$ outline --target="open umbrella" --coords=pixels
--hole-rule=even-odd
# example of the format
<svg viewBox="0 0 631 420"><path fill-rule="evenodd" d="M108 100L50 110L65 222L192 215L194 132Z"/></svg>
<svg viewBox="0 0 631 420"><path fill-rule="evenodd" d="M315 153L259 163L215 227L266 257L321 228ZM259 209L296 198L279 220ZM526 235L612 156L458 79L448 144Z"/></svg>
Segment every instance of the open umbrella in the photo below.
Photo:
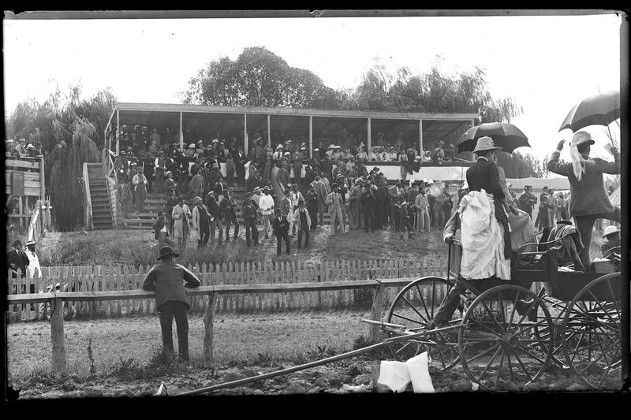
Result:
<svg viewBox="0 0 631 420"><path fill-rule="evenodd" d="M491 123L483 123L477 126L472 127L465 132L456 143L458 153L466 151L473 151L475 147L478 137L488 136L492 138L496 146L501 147L505 151L510 153L519 147L530 147L527 136L518 128L513 124L501 122L493 122Z"/></svg>
<svg viewBox="0 0 631 420"><path fill-rule="evenodd" d="M609 124L620 117L620 95L619 91L611 91L591 96L584 99L572 108L564 120L559 131L569 128L575 132L589 125L601 125L609 127Z"/></svg>

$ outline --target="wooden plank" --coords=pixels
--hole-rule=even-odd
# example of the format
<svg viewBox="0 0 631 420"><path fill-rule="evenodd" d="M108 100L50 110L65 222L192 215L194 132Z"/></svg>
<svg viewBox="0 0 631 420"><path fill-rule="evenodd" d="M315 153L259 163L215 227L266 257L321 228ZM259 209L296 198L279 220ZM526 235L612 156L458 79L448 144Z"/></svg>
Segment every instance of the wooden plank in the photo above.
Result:
<svg viewBox="0 0 631 420"><path fill-rule="evenodd" d="M63 309L63 300L60 298L56 298L52 300L51 308L51 317L50 321L51 327L52 353L52 370L59 373L64 373L66 370L66 356L64 330Z"/></svg>
<svg viewBox="0 0 631 420"><path fill-rule="evenodd" d="M32 161L12 159L5 159L5 170L12 171L19 168L30 169L40 169L40 161Z"/></svg>
<svg viewBox="0 0 631 420"><path fill-rule="evenodd" d="M214 363L214 353L213 349L214 333L214 324L215 312L216 298L214 293L211 293L208 297L207 309L205 313L204 320L205 331L204 340L204 367L212 367Z"/></svg>

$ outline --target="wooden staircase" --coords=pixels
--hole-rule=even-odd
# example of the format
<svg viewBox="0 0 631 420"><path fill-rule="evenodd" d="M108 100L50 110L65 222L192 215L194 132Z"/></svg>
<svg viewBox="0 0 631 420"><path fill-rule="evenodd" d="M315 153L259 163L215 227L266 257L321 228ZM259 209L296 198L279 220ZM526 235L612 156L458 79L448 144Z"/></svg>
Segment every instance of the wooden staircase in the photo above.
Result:
<svg viewBox="0 0 631 420"><path fill-rule="evenodd" d="M113 221L112 212L108 187L102 164L98 163L92 164L87 164L89 182L90 196L92 211L92 218L93 228L96 230L113 229Z"/></svg>

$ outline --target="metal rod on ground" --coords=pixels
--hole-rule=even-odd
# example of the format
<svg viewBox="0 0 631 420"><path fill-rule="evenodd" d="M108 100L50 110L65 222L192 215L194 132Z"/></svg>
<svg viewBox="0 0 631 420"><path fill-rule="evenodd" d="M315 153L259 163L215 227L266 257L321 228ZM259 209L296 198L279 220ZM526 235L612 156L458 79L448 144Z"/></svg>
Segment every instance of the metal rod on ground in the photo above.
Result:
<svg viewBox="0 0 631 420"><path fill-rule="evenodd" d="M191 391L187 391L177 394L177 396L197 395L202 393L215 391L221 389L242 385L248 383L257 381L314 367L329 363L372 351L396 341L407 340L413 337L419 336L430 333L446 331L454 329L461 328L461 324L457 325L429 330L402 336L387 338L383 342L375 344L359 349L320 360L289 368L278 371L238 380L210 386Z"/></svg>
<svg viewBox="0 0 631 420"><path fill-rule="evenodd" d="M215 385L191 391L188 391L177 394L177 396L194 395L214 391L219 389L232 387L281 375L318 366L371 351L384 346L387 342L382 342L360 349L334 356L324 359L293 367L278 371L238 380Z"/></svg>

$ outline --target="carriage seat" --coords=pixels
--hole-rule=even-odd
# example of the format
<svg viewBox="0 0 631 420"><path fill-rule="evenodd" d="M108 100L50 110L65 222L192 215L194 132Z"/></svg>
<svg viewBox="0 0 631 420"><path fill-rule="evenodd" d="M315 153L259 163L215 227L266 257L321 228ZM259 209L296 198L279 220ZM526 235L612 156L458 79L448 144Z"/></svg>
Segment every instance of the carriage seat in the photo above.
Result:
<svg viewBox="0 0 631 420"><path fill-rule="evenodd" d="M560 268L564 271L586 271L578 255L583 246L578 230L574 226L564 223L558 223L557 225L545 228L541 233L541 237L537 243L526 244L520 247L515 258L514 264L515 270L526 271L556 271Z"/></svg>

